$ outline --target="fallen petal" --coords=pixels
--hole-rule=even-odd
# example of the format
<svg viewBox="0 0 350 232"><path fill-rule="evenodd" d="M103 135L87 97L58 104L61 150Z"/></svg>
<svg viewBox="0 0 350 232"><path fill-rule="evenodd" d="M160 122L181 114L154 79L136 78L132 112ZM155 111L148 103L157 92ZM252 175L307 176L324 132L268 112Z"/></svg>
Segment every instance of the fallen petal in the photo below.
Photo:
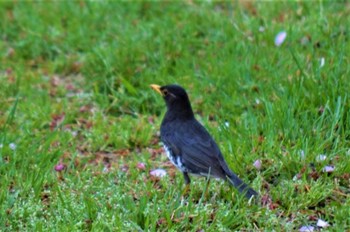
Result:
<svg viewBox="0 0 350 232"><path fill-rule="evenodd" d="M56 170L54 171L60 172L64 170L65 169L65 165L61 163L57 165L56 165L54 169Z"/></svg>
<svg viewBox="0 0 350 232"><path fill-rule="evenodd" d="M16 150L16 146L17 147L15 143L10 143L9 146L11 150Z"/></svg>
<svg viewBox="0 0 350 232"><path fill-rule="evenodd" d="M296 174L293 178L293 181L296 181L301 179L302 175L300 173Z"/></svg>
<svg viewBox="0 0 350 232"><path fill-rule="evenodd" d="M224 122L226 123L224 123L226 128L228 128L230 125L231 124L227 121Z"/></svg>
<svg viewBox="0 0 350 232"><path fill-rule="evenodd" d="M253 165L257 170L261 170L262 166L262 164L261 159L260 161L259 159L255 161Z"/></svg>
<svg viewBox="0 0 350 232"><path fill-rule="evenodd" d="M314 231L314 227L312 226L302 226L299 230L299 232L310 232Z"/></svg>
<svg viewBox="0 0 350 232"><path fill-rule="evenodd" d="M126 172L129 170L129 166L128 165L124 165L121 167L121 171Z"/></svg>
<svg viewBox="0 0 350 232"><path fill-rule="evenodd" d="M111 170L111 166L113 166L109 163L106 163L104 164L103 173L107 173Z"/></svg>
<svg viewBox="0 0 350 232"><path fill-rule="evenodd" d="M318 219L317 224L318 228L319 227L325 228L329 226L329 223L321 219Z"/></svg>
<svg viewBox="0 0 350 232"><path fill-rule="evenodd" d="M332 173L334 171L335 167L334 166L330 166L328 165L323 168L323 172L330 173Z"/></svg>
<svg viewBox="0 0 350 232"><path fill-rule="evenodd" d="M281 32L280 32L276 35L275 40L275 45L277 46L281 46L285 40L287 35L288 34L284 31L283 31Z"/></svg>
<svg viewBox="0 0 350 232"><path fill-rule="evenodd" d="M138 163L137 166L138 169L141 170L145 170L145 164L143 163Z"/></svg>
<svg viewBox="0 0 350 232"><path fill-rule="evenodd" d="M316 157L316 161L318 161L318 162L326 160L327 156L323 154L321 154Z"/></svg>
<svg viewBox="0 0 350 232"><path fill-rule="evenodd" d="M324 66L325 64L325 59L323 56L320 60L320 68Z"/></svg>
<svg viewBox="0 0 350 232"><path fill-rule="evenodd" d="M157 177L162 177L166 176L167 173L166 172L164 169L156 169L151 171L150 170L150 175Z"/></svg>

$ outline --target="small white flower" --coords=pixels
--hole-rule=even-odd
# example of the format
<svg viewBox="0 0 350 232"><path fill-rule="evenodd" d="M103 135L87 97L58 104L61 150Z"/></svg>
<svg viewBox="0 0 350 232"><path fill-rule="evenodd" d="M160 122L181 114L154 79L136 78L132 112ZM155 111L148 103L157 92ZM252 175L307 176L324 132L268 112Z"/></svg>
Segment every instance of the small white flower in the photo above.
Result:
<svg viewBox="0 0 350 232"><path fill-rule="evenodd" d="M10 143L9 146L11 150L16 150L16 146L17 147L15 143Z"/></svg>
<svg viewBox="0 0 350 232"><path fill-rule="evenodd" d="M330 173L332 173L335 169L335 167L334 166L330 166L328 165L323 168L323 172Z"/></svg>
<svg viewBox="0 0 350 232"><path fill-rule="evenodd" d="M283 32L280 32L276 35L275 40L275 42L274 40L276 46L281 46L285 40L287 36L287 33L285 31L281 31Z"/></svg>
<svg viewBox="0 0 350 232"><path fill-rule="evenodd" d="M318 219L317 224L318 228L319 227L325 228L329 226L329 223L321 219Z"/></svg>
<svg viewBox="0 0 350 232"><path fill-rule="evenodd" d="M164 169L156 169L151 171L150 170L150 175L157 177L162 177L166 176L167 173L166 172Z"/></svg>
<svg viewBox="0 0 350 232"><path fill-rule="evenodd" d="M3 144L0 144L0 148L3 148Z"/></svg>
<svg viewBox="0 0 350 232"><path fill-rule="evenodd" d="M265 31L265 27L261 26L259 28L259 32L264 32Z"/></svg>
<svg viewBox="0 0 350 232"><path fill-rule="evenodd" d="M303 226L298 230L301 232L310 232L314 231L314 227L312 226Z"/></svg>
<svg viewBox="0 0 350 232"><path fill-rule="evenodd" d="M224 125L225 123L225 127L227 127L227 129L230 125L228 121L225 121Z"/></svg>
<svg viewBox="0 0 350 232"><path fill-rule="evenodd" d="M325 64L325 59L323 56L320 60L320 68L322 68Z"/></svg>
<svg viewBox="0 0 350 232"><path fill-rule="evenodd" d="M316 161L320 162L326 160L327 158L327 156L323 154L321 154L316 157Z"/></svg>
<svg viewBox="0 0 350 232"><path fill-rule="evenodd" d="M101 171L104 173L108 173L110 169L108 166L104 166L103 170Z"/></svg>
<svg viewBox="0 0 350 232"><path fill-rule="evenodd" d="M305 159L305 154L304 150L300 150L300 155L301 159Z"/></svg>
<svg viewBox="0 0 350 232"><path fill-rule="evenodd" d="M261 170L262 166L262 161L259 159L257 160L253 163L253 165L257 170Z"/></svg>
<svg viewBox="0 0 350 232"><path fill-rule="evenodd" d="M300 178L300 174L296 174L293 178L292 180L294 181L294 182L299 180Z"/></svg>

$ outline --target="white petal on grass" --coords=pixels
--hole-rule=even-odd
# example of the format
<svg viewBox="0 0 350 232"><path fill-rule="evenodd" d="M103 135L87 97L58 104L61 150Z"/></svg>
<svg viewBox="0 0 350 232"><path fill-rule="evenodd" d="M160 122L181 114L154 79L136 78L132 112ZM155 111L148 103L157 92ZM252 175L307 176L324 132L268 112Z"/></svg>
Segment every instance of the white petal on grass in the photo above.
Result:
<svg viewBox="0 0 350 232"><path fill-rule="evenodd" d="M231 124L227 121L226 120L224 124L226 125L224 126L228 128L230 125Z"/></svg>
<svg viewBox="0 0 350 232"><path fill-rule="evenodd" d="M150 175L157 177L162 177L166 176L167 173L166 172L164 169L156 169L151 171L150 170Z"/></svg>
<svg viewBox="0 0 350 232"><path fill-rule="evenodd" d="M321 154L316 157L316 161L320 162L326 160L327 158L327 156L323 154Z"/></svg>
<svg viewBox="0 0 350 232"><path fill-rule="evenodd" d="M253 165L257 170L261 170L262 166L262 164L261 160L257 159L259 160L256 160L253 164Z"/></svg>
<svg viewBox="0 0 350 232"><path fill-rule="evenodd" d="M325 228L329 226L329 223L321 219L318 219L317 224L318 228L319 227Z"/></svg>
<svg viewBox="0 0 350 232"><path fill-rule="evenodd" d="M335 167L333 166L328 165L323 168L323 172L330 173L332 173L334 171Z"/></svg>
<svg viewBox="0 0 350 232"><path fill-rule="evenodd" d="M300 178L299 179L299 174L298 174L294 176L292 180L294 181L298 181Z"/></svg>
<svg viewBox="0 0 350 232"><path fill-rule="evenodd" d="M320 60L320 68L322 68L325 64L325 59L323 56Z"/></svg>
<svg viewBox="0 0 350 232"><path fill-rule="evenodd" d="M302 226L299 230L299 232L310 232L314 231L314 227L312 226Z"/></svg>
<svg viewBox="0 0 350 232"><path fill-rule="evenodd" d="M9 146L11 150L16 150L16 146L17 147L15 143L10 143Z"/></svg>
<svg viewBox="0 0 350 232"><path fill-rule="evenodd" d="M305 154L304 150L300 150L300 157L301 159L305 159Z"/></svg>
<svg viewBox="0 0 350 232"><path fill-rule="evenodd" d="M104 166L103 170L101 171L104 173L108 173L110 169L108 166Z"/></svg>
<svg viewBox="0 0 350 232"><path fill-rule="evenodd" d="M282 31L278 33L275 38L275 42L274 40L276 46L281 46L285 40L287 36L287 33L284 31Z"/></svg>
<svg viewBox="0 0 350 232"><path fill-rule="evenodd" d="M3 148L3 144L0 144L0 148Z"/></svg>
<svg viewBox="0 0 350 232"><path fill-rule="evenodd" d="M259 28L259 32L264 32L265 31L265 27L261 26Z"/></svg>

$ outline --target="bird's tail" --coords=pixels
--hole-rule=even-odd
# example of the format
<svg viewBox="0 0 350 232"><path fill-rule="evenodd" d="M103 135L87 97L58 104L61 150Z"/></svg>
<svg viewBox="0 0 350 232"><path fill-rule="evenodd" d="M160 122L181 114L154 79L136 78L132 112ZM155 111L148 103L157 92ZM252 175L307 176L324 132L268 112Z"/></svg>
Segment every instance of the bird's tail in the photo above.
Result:
<svg viewBox="0 0 350 232"><path fill-rule="evenodd" d="M258 193L253 189L246 184L238 177L233 173L232 172L227 175L227 179L233 186L239 190L239 192L243 193L249 199L252 197L256 198L258 197Z"/></svg>

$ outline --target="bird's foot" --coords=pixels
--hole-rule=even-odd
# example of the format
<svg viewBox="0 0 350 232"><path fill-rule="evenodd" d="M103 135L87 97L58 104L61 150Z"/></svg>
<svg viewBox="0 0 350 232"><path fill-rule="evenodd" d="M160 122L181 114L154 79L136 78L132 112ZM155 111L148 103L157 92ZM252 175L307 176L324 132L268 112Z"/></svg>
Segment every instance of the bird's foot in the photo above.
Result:
<svg viewBox="0 0 350 232"><path fill-rule="evenodd" d="M190 185L188 184L187 183L182 193L183 198L184 197L187 197L189 195Z"/></svg>

